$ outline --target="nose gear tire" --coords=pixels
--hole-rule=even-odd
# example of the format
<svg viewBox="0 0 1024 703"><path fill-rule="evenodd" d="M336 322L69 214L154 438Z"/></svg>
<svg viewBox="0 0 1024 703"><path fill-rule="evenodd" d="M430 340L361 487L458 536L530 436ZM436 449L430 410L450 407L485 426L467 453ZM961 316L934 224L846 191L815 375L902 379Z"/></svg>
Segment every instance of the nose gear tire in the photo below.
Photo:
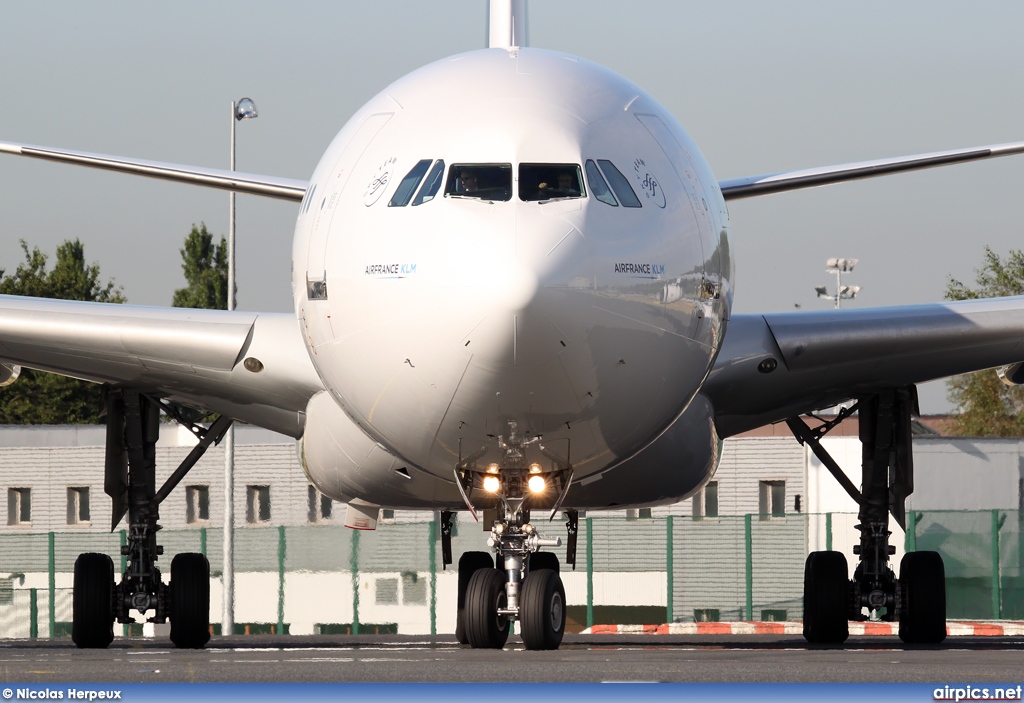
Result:
<svg viewBox="0 0 1024 703"><path fill-rule="evenodd" d="M489 649L501 649L505 644L509 635L510 623L506 616L497 614L497 610L506 608L507 600L505 589L505 580L502 573L492 568L475 570L468 583L464 613L466 634L468 643L472 648Z"/></svg>
<svg viewBox="0 0 1024 703"><path fill-rule="evenodd" d="M457 641L464 645L469 643L465 626L465 613L466 595L470 579L477 570L484 569L492 569L495 563L489 552L471 551L462 554L459 560L458 569L458 581L456 627L455 634Z"/></svg>
<svg viewBox="0 0 1024 703"><path fill-rule="evenodd" d="M534 650L553 650L558 648L563 638L566 616L564 588L558 572L548 569L541 569L530 572L523 584L520 606L520 619L522 639L527 649Z"/></svg>

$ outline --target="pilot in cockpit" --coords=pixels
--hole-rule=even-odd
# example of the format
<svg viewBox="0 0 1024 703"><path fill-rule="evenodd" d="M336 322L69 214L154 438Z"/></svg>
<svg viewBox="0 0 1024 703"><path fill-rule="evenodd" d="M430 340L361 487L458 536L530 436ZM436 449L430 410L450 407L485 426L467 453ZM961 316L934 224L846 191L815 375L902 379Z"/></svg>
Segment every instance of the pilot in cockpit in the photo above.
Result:
<svg viewBox="0 0 1024 703"><path fill-rule="evenodd" d="M545 181L538 184L538 197L542 199L547 198L553 198L572 197L580 195L580 191L576 181L574 172L567 170L559 170L553 182Z"/></svg>
<svg viewBox="0 0 1024 703"><path fill-rule="evenodd" d="M460 175L459 178L462 191L467 192L473 192L479 190L477 174L470 170L463 170Z"/></svg>
<svg viewBox="0 0 1024 703"><path fill-rule="evenodd" d="M578 195L579 191L575 183L574 173L563 171L558 174L558 180L557 187L559 192L566 195Z"/></svg>

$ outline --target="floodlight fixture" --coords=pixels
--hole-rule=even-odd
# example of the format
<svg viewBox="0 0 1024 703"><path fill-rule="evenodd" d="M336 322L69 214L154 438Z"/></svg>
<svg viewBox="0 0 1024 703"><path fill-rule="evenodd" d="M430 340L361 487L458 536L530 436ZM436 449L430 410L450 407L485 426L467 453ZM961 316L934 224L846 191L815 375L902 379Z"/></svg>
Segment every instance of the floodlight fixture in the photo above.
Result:
<svg viewBox="0 0 1024 703"><path fill-rule="evenodd" d="M860 290L860 286L846 286L841 283L841 273L852 271L859 260L854 258L827 258L826 263L826 271L836 275L836 295L829 295L826 286L815 286L817 297L834 301L836 310L841 307L841 300L855 298Z"/></svg>
<svg viewBox="0 0 1024 703"><path fill-rule="evenodd" d="M252 119L258 117L258 112L255 103L249 98L245 97L238 101L234 108L234 118L239 121L246 119Z"/></svg>

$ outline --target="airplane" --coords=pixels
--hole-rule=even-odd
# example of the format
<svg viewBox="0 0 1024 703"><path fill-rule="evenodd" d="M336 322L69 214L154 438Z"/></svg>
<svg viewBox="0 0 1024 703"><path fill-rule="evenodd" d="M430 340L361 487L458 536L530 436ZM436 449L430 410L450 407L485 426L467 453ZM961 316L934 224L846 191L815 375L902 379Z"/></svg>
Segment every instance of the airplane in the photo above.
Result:
<svg viewBox="0 0 1024 703"><path fill-rule="evenodd" d="M81 648L105 648L133 609L169 624L176 647L202 647L209 641L209 564L201 554L178 554L165 584L158 563L159 504L234 420L264 427L298 438L305 476L323 494L348 504L346 524L372 530L382 507L440 510L443 561L451 564L450 517L464 509L489 526L488 551L467 552L458 560L457 638L474 648L502 648L515 621L529 650L557 649L563 639L566 606L552 522L565 520L565 563L574 564L579 512L672 504L698 491L713 475L725 437L783 420L816 452L860 506L861 537L853 574L841 552L813 552L805 565L804 636L812 643L841 643L865 610L897 622L906 643L936 643L946 635L943 564L933 551L905 555L898 579L889 563L889 517L902 524L914 479L910 427L919 382L996 367L1007 382L1024 383L1024 298L760 315L733 313L734 269L728 202L925 168L1024 153L1021 142L718 180L685 129L655 99L632 82L578 56L527 47L522 0L490 0L487 47L430 63L386 87L343 126L307 181L4 142L0 152L297 202L292 261L293 313L194 310L0 297L0 382L15 381L20 366L63 374L104 384L107 433L104 487L112 499L112 526L128 519L127 568L117 581L109 555L81 554L75 566L73 640ZM864 451L861 487L848 480L818 441L835 423L808 425L802 416L852 401L839 418L857 414ZM196 449L159 488L154 477L155 428L162 410L200 436ZM219 414L209 428L187 420L179 405Z"/></svg>

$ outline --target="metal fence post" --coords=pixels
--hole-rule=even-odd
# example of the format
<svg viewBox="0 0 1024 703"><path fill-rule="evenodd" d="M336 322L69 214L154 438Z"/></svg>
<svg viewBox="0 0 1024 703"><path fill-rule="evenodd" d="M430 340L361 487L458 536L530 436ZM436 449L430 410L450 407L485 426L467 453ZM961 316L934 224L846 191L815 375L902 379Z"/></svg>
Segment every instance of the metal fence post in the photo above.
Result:
<svg viewBox="0 0 1024 703"><path fill-rule="evenodd" d="M594 626L593 598L593 518L589 517L586 520L587 535L586 541L587 581L587 628Z"/></svg>
<svg viewBox="0 0 1024 703"><path fill-rule="evenodd" d="M49 625L48 632L51 639L55 637L55 532L48 532L48 595L49 601L48 605Z"/></svg>
<svg viewBox="0 0 1024 703"><path fill-rule="evenodd" d="M907 527L905 535L905 552L912 552L916 551L916 527L918 515L915 511L912 510L907 513Z"/></svg>
<svg viewBox="0 0 1024 703"><path fill-rule="evenodd" d="M747 513L744 517L745 547L745 567L746 595L746 620L753 621L753 591L752 564L752 515Z"/></svg>
<svg viewBox="0 0 1024 703"><path fill-rule="evenodd" d="M826 544L825 546L827 551L833 551L833 516L831 512L826 514L825 530L826 532Z"/></svg>
<svg viewBox="0 0 1024 703"><path fill-rule="evenodd" d="M359 634L359 568L358 564L359 558L359 542L360 534L359 530L352 529L351 551L350 562L353 596L353 607L352 634Z"/></svg>
<svg viewBox="0 0 1024 703"><path fill-rule="evenodd" d="M1000 571L999 536L999 532L1002 522L999 518L999 510L991 510L992 521L991 548L992 572L992 607L994 619L1001 619L1001 594Z"/></svg>
<svg viewBox="0 0 1024 703"><path fill-rule="evenodd" d="M674 551L673 528L673 516L668 516L666 521L667 525L666 530L666 569L667 573L666 592L666 622L671 623L674 621Z"/></svg>
<svg viewBox="0 0 1024 703"><path fill-rule="evenodd" d="M433 519L429 525L429 540L428 544L430 575L430 635L437 635L436 610L436 541L439 522Z"/></svg>
<svg viewBox="0 0 1024 703"><path fill-rule="evenodd" d="M34 639L38 638L38 589L34 588L30 588L30 638Z"/></svg>
<svg viewBox="0 0 1024 703"><path fill-rule="evenodd" d="M284 614L285 592L285 574L286 552L286 536L285 525L278 526L278 572L279 578L278 595L277 634L284 634Z"/></svg>
<svg viewBox="0 0 1024 703"><path fill-rule="evenodd" d="M203 527L204 528L200 528L200 553L207 557L207 548L208 544L207 535L207 528Z"/></svg>
<svg viewBox="0 0 1024 703"><path fill-rule="evenodd" d="M127 545L127 535L126 530L119 530L119 540L121 548L120 571L121 575L125 573L127 569L127 557L123 548ZM122 636L127 637L130 635L130 625L127 623L122 623Z"/></svg>

